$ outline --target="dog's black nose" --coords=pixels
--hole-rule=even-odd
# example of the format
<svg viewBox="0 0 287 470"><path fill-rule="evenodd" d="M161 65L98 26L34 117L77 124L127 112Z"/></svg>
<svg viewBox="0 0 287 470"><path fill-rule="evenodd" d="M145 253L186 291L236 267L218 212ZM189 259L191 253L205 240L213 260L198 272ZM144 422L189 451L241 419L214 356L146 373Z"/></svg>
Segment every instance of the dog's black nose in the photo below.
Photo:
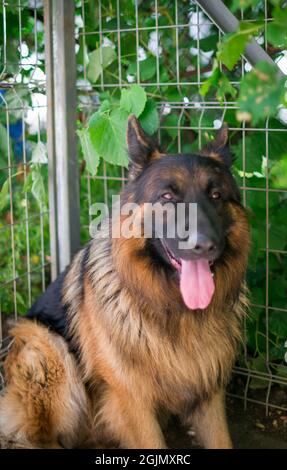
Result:
<svg viewBox="0 0 287 470"><path fill-rule="evenodd" d="M197 238L197 242L194 248L193 247L193 252L198 255L210 256L214 254L217 250L217 245L214 240L213 240L202 234L198 234Z"/></svg>

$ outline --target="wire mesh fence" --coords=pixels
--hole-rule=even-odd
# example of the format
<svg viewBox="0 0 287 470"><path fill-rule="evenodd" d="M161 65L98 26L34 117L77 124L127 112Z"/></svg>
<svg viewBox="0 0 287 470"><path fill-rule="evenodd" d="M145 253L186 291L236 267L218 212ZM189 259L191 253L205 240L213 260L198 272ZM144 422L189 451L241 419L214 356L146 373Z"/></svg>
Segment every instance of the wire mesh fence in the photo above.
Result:
<svg viewBox="0 0 287 470"><path fill-rule="evenodd" d="M287 316L285 274L287 266L287 240L284 226L287 213L287 188L278 185L270 173L271 163L280 159L287 141L286 124L283 118L265 120L254 126L237 119L238 107L235 101L224 99L219 102L211 91L203 100L200 90L203 83L211 75L216 46L222 39L224 33L204 13L196 1L178 0L120 0L75 0L75 27L77 75L78 119L83 125L104 100L119 96L122 89L135 82L145 87L148 97L155 100L160 118L158 138L168 152L190 152L198 150L213 136L224 120L229 124L231 148L236 157L234 172L241 189L243 202L249 209L253 235L253 246L247 279L250 290L251 304L250 314L244 325L244 346L234 371L236 375L229 393L244 400L245 406L249 400L269 406L287 410L287 404L276 401L273 391L287 385L286 347ZM44 287L49 278L49 246L48 213L24 190L28 166L38 142L45 142L45 86L43 44L43 10L41 1L1 2L2 37L1 44L0 130L5 138L0 160L1 168L0 184L8 180L7 205L1 213L1 247L5 256L0 257L1 323L10 313L15 317L26 309ZM94 202L111 203L111 196L119 193L126 180L124 169L102 161L94 178L81 166L80 196L81 238L83 243L89 239L90 207ZM238 19L250 22L263 19L265 30L255 40L283 67L285 58L267 43L266 26L271 20L269 1L262 0L255 9L240 11ZM250 68L250 64L243 58L232 71L225 71L231 83L237 88L241 78ZM95 50L99 50L100 72L96 77L91 64ZM13 49L9 40L10 22L19 33ZM19 138L14 138L11 124L21 122ZM112 60L107 60L107 51L111 52ZM20 151L13 149L20 142ZM33 111L32 127L29 115Z"/></svg>
<svg viewBox="0 0 287 470"><path fill-rule="evenodd" d="M236 156L235 173L241 189L243 202L250 210L253 233L253 249L247 278L251 293L251 312L244 325L244 346L238 363L234 369L235 379L229 394L243 399L246 407L248 400L263 404L268 412L269 406L287 410L287 403L277 402L272 392L279 386L287 386L286 348L285 325L286 305L285 294L280 293L280 287L286 264L286 236L279 221L286 217L286 188L278 187L269 175L270 162L279 158L283 151L279 148L287 139L285 123L277 119L266 120L257 126L236 119L238 108L236 102L229 100L218 101L212 94L203 99L200 93L201 85L211 74L216 44L221 41L223 34L204 13L196 1L156 1L135 2L105 1L92 2L83 0L77 9L78 21L77 41L78 45L78 97L81 120L85 122L103 100L119 94L122 88L134 82L144 86L148 95L157 100L157 108L160 116L159 139L168 152L190 152L198 149L212 136L224 120L229 124L231 147ZM95 178L85 173L81 179L82 235L85 239L90 216L84 208L99 200L110 203L112 195L118 193L125 180L124 170L103 162ZM237 19L250 22L262 19L265 25L264 31L255 39L276 60L281 59L266 41L266 29L268 22L272 21L269 1L258 2L258 8L240 11ZM100 77L93 77L90 62L92 52L99 47L103 56L105 47L115 50L115 59L109 67L102 67ZM231 72L225 70L231 83L236 87L242 77L252 67L243 57L241 61ZM232 2L223 2L229 7Z"/></svg>
<svg viewBox="0 0 287 470"><path fill-rule="evenodd" d="M46 140L46 105L43 37L44 33L43 18L43 9L41 3L36 1L18 1L1 1L0 8L0 166L1 207L0 216L0 322L1 359L5 354L9 343L7 335L7 319L13 318L17 320L18 316L23 314L37 297L44 290L49 279L49 219L47 206L38 199L35 191L39 191L39 185L35 179L36 175L41 176L31 164L37 165L37 160L44 162L47 157L44 144ZM43 177L39 183L46 183ZM33 190L28 189L32 184Z"/></svg>

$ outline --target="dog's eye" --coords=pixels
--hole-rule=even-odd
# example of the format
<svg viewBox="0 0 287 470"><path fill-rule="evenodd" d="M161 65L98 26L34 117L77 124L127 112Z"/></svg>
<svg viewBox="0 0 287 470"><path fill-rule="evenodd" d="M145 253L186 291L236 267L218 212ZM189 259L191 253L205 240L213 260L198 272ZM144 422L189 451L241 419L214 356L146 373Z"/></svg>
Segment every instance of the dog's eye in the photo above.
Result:
<svg viewBox="0 0 287 470"><path fill-rule="evenodd" d="M213 191L211 194L212 199L213 199L217 200L221 198L221 193L218 191Z"/></svg>
<svg viewBox="0 0 287 470"><path fill-rule="evenodd" d="M167 192L167 193L162 194L161 197L162 199L167 200L171 200L173 199L173 195L172 194Z"/></svg>

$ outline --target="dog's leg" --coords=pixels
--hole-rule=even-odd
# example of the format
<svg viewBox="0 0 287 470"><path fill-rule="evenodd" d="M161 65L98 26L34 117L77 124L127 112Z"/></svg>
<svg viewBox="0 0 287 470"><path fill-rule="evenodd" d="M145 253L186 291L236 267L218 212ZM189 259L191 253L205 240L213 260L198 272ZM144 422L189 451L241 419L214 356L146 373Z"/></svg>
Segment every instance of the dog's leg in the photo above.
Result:
<svg viewBox="0 0 287 470"><path fill-rule="evenodd" d="M109 388L106 392L104 401L97 419L99 424L104 424L110 434L119 442L121 447L128 448L137 448L141 449L148 448L166 448L166 446L162 432L155 413L148 401L135 398L136 394L132 396L125 391L116 390Z"/></svg>
<svg viewBox="0 0 287 470"><path fill-rule="evenodd" d="M212 449L229 448L233 448L228 428L225 410L225 399L223 391L221 391L214 395L211 400L202 404L193 414L190 418L190 421L195 428L196 436L203 447Z"/></svg>
<svg viewBox="0 0 287 470"><path fill-rule="evenodd" d="M14 338L14 342L5 362L5 373L7 384L4 395L0 399L0 445L7 447L71 447L78 443L86 419L87 405L85 390L80 380L76 364L63 339L59 336L50 332L47 328L36 324L30 321L23 321L14 327L11 333Z"/></svg>

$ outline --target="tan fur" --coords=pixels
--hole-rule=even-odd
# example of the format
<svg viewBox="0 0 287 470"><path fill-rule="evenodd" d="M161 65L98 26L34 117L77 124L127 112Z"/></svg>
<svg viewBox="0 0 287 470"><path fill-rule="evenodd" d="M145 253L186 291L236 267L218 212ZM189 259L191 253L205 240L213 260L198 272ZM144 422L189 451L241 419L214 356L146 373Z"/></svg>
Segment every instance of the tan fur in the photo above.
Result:
<svg viewBox="0 0 287 470"><path fill-rule="evenodd" d="M232 443L229 434L226 419L224 404L224 395L221 389L220 391L213 396L211 400L203 403L192 416L192 425L195 430L197 438L201 445L206 448L223 449L228 448L232 448Z"/></svg>
<svg viewBox="0 0 287 470"><path fill-rule="evenodd" d="M22 321L11 330L14 340L11 350L5 362L5 374L7 381L7 387L5 393L0 402L0 431L2 446L5 438L6 447L28 447L32 446L43 447L71 447L80 440L78 434L80 424L84 433L85 427L81 421L87 411L87 400L83 385L80 380L73 356L68 351L67 346L61 337L50 332L46 327L27 321Z"/></svg>
<svg viewBox="0 0 287 470"><path fill-rule="evenodd" d="M217 133L215 140L212 141L206 145L205 146L199 153L201 155L210 157L220 162L222 162L222 158L220 152L227 144L228 140L228 127L227 123L223 123L222 126Z"/></svg>
<svg viewBox="0 0 287 470"><path fill-rule="evenodd" d="M128 124L126 137L127 143L127 147L130 147L131 141L136 141L138 146L140 146L147 151L146 157L149 162L157 160L163 157L165 154L160 151L157 145L151 146L151 140L143 130L135 116L131 115L128 120ZM130 167L128 176L130 181L134 180L140 170L142 166L137 163L135 163Z"/></svg>
<svg viewBox="0 0 287 470"><path fill-rule="evenodd" d="M96 384L101 380L105 383L103 405L95 419L96 426L104 423L112 438L118 439L125 446L159 447L165 446L154 413L159 405L174 413L184 414L193 412L199 402L207 402L222 389L228 380L235 356L236 344L240 336L240 323L246 302L242 281L246 265L249 239L248 226L244 212L239 206L230 205L229 210L237 222L229 237L231 247L236 248L236 256L230 257L216 274L217 292L208 310L192 314L183 307L175 283L164 275L160 276L153 271L149 258L145 258L140 255L145 240L139 239L115 239L111 248L109 239L95 240L91 245L85 285L85 296L77 315L78 306L73 293L78 281L71 275L67 280L66 301L70 305L71 325L77 344L81 348L85 377ZM142 441L138 436L138 418L135 412L142 409L142 402L144 406L141 429L150 429L148 442ZM236 301L229 295L237 287L241 293ZM134 418L127 416L132 408ZM218 413L224 408L220 404ZM122 428L126 431L123 437ZM244 246L245 250L237 249ZM225 442L231 441L226 437Z"/></svg>
<svg viewBox="0 0 287 470"><path fill-rule="evenodd" d="M138 121L133 114L129 118L129 122L135 133L138 141L140 144L147 148L149 148L149 143L146 139L146 135L143 133L142 129L139 125ZM160 158L164 156L165 154L159 151L159 149L154 149L152 153L151 153L149 157L151 160Z"/></svg>
<svg viewBox="0 0 287 470"><path fill-rule="evenodd" d="M186 422L194 422L203 447L231 447L224 410L224 388L229 379L241 333L241 323L246 307L244 280L249 244L249 231L244 209L236 203L230 203L226 209L234 221L228 236L229 249L215 273L215 294L209 307L204 311L190 312L183 304L176 280L153 266L151 259L144 255L145 240L120 238L111 240L108 234L109 223L104 224L98 237L76 256L65 279L64 300L68 310L69 328L73 346L80 352L77 366L64 341L44 327L26 322L17 325L11 334L15 337L13 348L6 362L7 390L0 403L0 429L20 443L28 442L36 446L60 446L64 439L68 446L78 445L81 439L74 431L79 429L85 435L87 427L92 441L109 442L128 448L163 448L165 444L157 416L160 409L180 415ZM86 249L89 249L84 275L82 265Z"/></svg>

